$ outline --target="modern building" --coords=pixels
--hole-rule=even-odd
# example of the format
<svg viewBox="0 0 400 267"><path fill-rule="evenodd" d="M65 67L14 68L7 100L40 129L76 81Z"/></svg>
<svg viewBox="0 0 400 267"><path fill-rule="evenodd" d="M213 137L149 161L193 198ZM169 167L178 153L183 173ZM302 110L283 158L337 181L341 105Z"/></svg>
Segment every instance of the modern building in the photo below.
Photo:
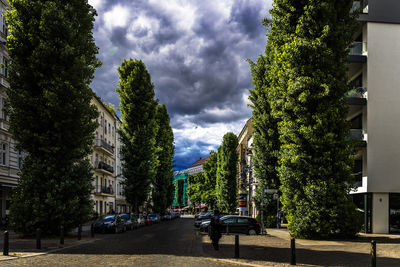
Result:
<svg viewBox="0 0 400 267"><path fill-rule="evenodd" d="M174 173L174 182L175 188L176 188L178 181L181 180L183 181L183 197L182 195L183 202L183 206L186 206L191 204L189 200L186 191L187 193L187 188L189 185L189 176L190 174L194 174L202 172L204 172L203 168L203 164L209 160L210 156L203 158L201 158L189 166L188 168ZM178 207L180 206L177 200L177 190L175 190L174 199L172 205L174 207Z"/></svg>
<svg viewBox="0 0 400 267"><path fill-rule="evenodd" d="M400 59L400 1L394 0L365 0L363 1L354 1L354 10L359 10L359 31L354 36L354 42L350 53L348 75L354 89L348 95L349 112L348 117L352 124L351 134L353 139L359 140L358 150L356 157L354 172L355 182L357 188L351 192L354 200L360 209L364 211L364 224L366 232L379 233L400 233L400 140L400 103L400 67L398 63Z"/></svg>
<svg viewBox="0 0 400 267"><path fill-rule="evenodd" d="M0 79L0 215L1 219L0 223L3 222L9 210L12 190L17 186L19 176L18 175L19 168L21 167L23 156L24 156L22 152L16 150L15 144L9 131L9 118L5 110L5 102L7 98L7 88L9 88L8 77L8 67L9 57L6 40L8 33L7 25L5 19L4 14L9 7L8 2L4 0L0 0L0 12L1 16L0 21L0 60L1 64Z"/></svg>
<svg viewBox="0 0 400 267"><path fill-rule="evenodd" d="M124 188L123 184L125 180L125 177L123 176L123 172L121 156L121 148L122 144L119 137L119 128L120 130L122 124L119 118L117 116L116 118L116 151L115 149L116 157L116 196L115 200L116 208L116 212L119 213L131 212L132 208L130 204L126 202L126 200L124 194Z"/></svg>
<svg viewBox="0 0 400 267"><path fill-rule="evenodd" d="M116 156L115 158L116 153L115 149L116 145L116 116L104 102L99 97L94 97L91 102L97 107L99 114L97 121L99 125L95 132L94 148L91 159L94 169L94 178L93 182L94 190L92 197L94 202L94 210L100 215L112 213L116 211L115 200L115 192L116 180L115 176Z"/></svg>

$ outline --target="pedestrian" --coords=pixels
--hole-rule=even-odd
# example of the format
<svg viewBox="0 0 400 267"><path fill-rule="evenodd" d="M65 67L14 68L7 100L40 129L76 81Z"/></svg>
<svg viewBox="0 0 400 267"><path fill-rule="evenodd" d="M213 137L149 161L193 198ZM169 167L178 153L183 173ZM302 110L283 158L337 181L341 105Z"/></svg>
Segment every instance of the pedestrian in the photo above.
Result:
<svg viewBox="0 0 400 267"><path fill-rule="evenodd" d="M213 246L215 250L219 250L219 239L222 237L221 232L221 226L219 218L219 212L220 211L216 210L214 212L214 217L211 217L210 226L210 237L212 241Z"/></svg>

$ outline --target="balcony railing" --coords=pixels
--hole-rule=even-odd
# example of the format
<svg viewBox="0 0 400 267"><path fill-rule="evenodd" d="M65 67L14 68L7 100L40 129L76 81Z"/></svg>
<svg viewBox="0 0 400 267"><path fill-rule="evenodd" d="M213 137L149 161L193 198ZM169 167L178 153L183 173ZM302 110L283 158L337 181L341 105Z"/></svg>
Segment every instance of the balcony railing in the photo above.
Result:
<svg viewBox="0 0 400 267"><path fill-rule="evenodd" d="M364 138L364 134L362 129L350 129L350 134L349 139L354 140L362 140L363 142Z"/></svg>
<svg viewBox="0 0 400 267"><path fill-rule="evenodd" d="M347 103L347 104L352 105L365 105L367 102L367 92L366 88L362 87L358 87L351 90L346 93Z"/></svg>
<svg viewBox="0 0 400 267"><path fill-rule="evenodd" d="M350 50L350 55L354 55L358 56L365 55L365 54L367 51L367 42L353 42L351 47Z"/></svg>
<svg viewBox="0 0 400 267"><path fill-rule="evenodd" d="M102 161L96 161L95 164L95 169L100 169L108 171L108 172L112 173L114 172L114 168L106 163Z"/></svg>
<svg viewBox="0 0 400 267"><path fill-rule="evenodd" d="M101 139L95 139L95 147L102 147L104 148L113 154L114 154L114 147L107 143L105 140Z"/></svg>
<svg viewBox="0 0 400 267"><path fill-rule="evenodd" d="M99 185L95 187L95 193L100 193L114 195L114 190L112 186L103 186Z"/></svg>

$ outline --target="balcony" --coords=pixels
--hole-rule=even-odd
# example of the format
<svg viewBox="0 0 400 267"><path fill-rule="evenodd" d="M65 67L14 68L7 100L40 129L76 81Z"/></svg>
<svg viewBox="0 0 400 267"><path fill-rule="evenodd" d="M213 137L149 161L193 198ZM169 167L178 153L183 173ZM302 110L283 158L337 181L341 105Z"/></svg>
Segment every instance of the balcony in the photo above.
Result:
<svg viewBox="0 0 400 267"><path fill-rule="evenodd" d="M367 42L353 42L351 48L350 46L350 51L348 61L351 63L363 63L367 62Z"/></svg>
<svg viewBox="0 0 400 267"><path fill-rule="evenodd" d="M101 186L97 186L95 187L95 191L94 193L98 195L115 195L114 188L113 190L112 186L103 186L99 185Z"/></svg>
<svg viewBox="0 0 400 267"><path fill-rule="evenodd" d="M368 0L354 0L353 3L353 5L351 11L354 12L358 12L362 14L368 14Z"/></svg>
<svg viewBox="0 0 400 267"><path fill-rule="evenodd" d="M95 139L95 143L94 146L95 148L99 148L104 151L110 153L112 156L114 153L114 147L107 143L105 140L101 139Z"/></svg>
<svg viewBox="0 0 400 267"><path fill-rule="evenodd" d="M112 176L114 171L113 167L102 161L96 161L94 166L95 170L98 170L106 173L107 174L111 174Z"/></svg>
<svg viewBox="0 0 400 267"><path fill-rule="evenodd" d="M362 87L358 87L349 91L346 95L346 101L349 106L349 114L353 114L357 113L363 109L363 108L367 103L367 92L366 88Z"/></svg>
<svg viewBox="0 0 400 267"><path fill-rule="evenodd" d="M351 140L355 140L354 141L356 148L363 148L367 146L366 137L366 133L365 135L362 129L350 129L350 134L348 138Z"/></svg>

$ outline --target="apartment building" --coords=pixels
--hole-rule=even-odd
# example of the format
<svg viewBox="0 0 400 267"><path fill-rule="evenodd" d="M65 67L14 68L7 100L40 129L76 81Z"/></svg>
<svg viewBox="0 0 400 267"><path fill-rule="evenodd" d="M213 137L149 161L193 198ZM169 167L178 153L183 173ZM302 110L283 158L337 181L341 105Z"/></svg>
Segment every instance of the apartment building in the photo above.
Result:
<svg viewBox="0 0 400 267"><path fill-rule="evenodd" d="M10 204L12 191L17 185L19 176L18 175L19 167L20 169L22 163L23 153L16 150L15 148L15 144L9 132L9 118L4 110L5 102L7 98L7 88L9 87L8 78L8 66L9 58L6 39L8 34L7 26L4 15L9 6L7 1L3 0L0 0L0 60L1 64L0 77L0 212L1 222L3 222L8 212Z"/></svg>
<svg viewBox="0 0 400 267"><path fill-rule="evenodd" d="M351 193L355 202L361 210L364 210L364 232L379 233L400 233L400 107L399 103L400 99L400 47L400 1L394 0L365 0L363 1L354 1L354 8L360 12L359 21L359 30L354 37L354 42L350 53L348 75L354 89L349 92L348 97L349 111L348 118L351 122L351 136L359 142L356 157L354 172L356 187Z"/></svg>
<svg viewBox="0 0 400 267"><path fill-rule="evenodd" d="M253 129L252 124L252 119L250 118L246 123L240 133L238 137L238 145L237 150L238 156L238 171L237 182L239 194L239 207L238 207L240 214L255 217L257 214L257 209L253 199L255 196L257 186L257 182L252 175L253 171L251 162L252 152L251 148L252 142Z"/></svg>
<svg viewBox="0 0 400 267"><path fill-rule="evenodd" d="M103 102L100 98L95 97L92 99L92 103L96 106L99 112L99 117L97 118L98 126L95 132L94 148L91 159L94 169L94 179L93 181L94 191L92 196L94 201L94 210L100 215L109 214L115 212L116 208L115 203L115 192L116 180L115 176L116 156L115 158L116 153L115 149L116 145L116 116Z"/></svg>

